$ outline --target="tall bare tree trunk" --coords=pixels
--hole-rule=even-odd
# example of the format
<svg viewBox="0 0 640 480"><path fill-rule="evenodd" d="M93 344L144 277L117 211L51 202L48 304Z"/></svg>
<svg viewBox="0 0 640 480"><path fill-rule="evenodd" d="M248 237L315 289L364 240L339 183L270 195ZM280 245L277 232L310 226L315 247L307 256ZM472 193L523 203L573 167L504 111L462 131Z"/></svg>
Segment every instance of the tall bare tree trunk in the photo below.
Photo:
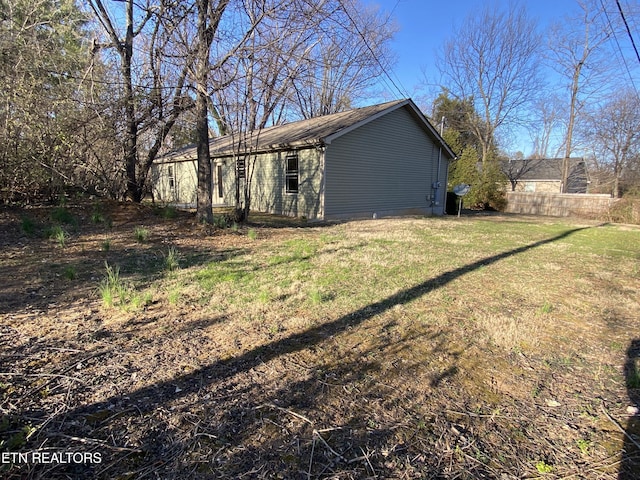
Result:
<svg viewBox="0 0 640 480"><path fill-rule="evenodd" d="M197 92L196 101L196 126L197 148L197 217L200 222L213 223L212 198L212 169L209 145L208 116L208 76L210 48L213 37L213 33L208 25L209 0L198 0L198 47L195 70Z"/></svg>
<svg viewBox="0 0 640 480"><path fill-rule="evenodd" d="M576 64L572 81L571 89L570 108L565 147L565 153L562 164L562 170L561 193L567 193L567 186L569 174L569 165L573 144L573 134L576 117L580 75L585 58L584 55L582 60ZM585 47L585 52L588 50Z"/></svg>
<svg viewBox="0 0 640 480"><path fill-rule="evenodd" d="M197 196L197 216L199 221L209 223L213 223L212 196L212 168L210 154L209 143L207 105L206 92L202 92L199 87L197 94L196 103L196 124L197 146L197 177L198 181ZM198 77L206 79L206 73L199 72Z"/></svg>
<svg viewBox="0 0 640 480"><path fill-rule="evenodd" d="M133 0L126 0L125 13L126 28L124 41L120 41L113 27L109 26L108 32L112 39L112 43L116 48L121 59L121 74L123 78L125 121L125 140L123 146L126 177L126 194L129 199L135 202L140 202L142 198L144 185L139 181L137 173L138 155L137 139L138 135L138 125L136 114L132 76L132 68L134 33ZM109 16L101 1L96 1L96 7L106 20Z"/></svg>
<svg viewBox="0 0 640 480"><path fill-rule="evenodd" d="M132 66L134 30L133 29L133 0L128 0L126 4L126 30L124 42L119 46L122 62L121 68L124 81L125 115L126 129L124 147L124 153L125 167L127 182L127 196L135 202L140 202L143 194L142 188L137 180L137 173L136 171L138 158L137 149L138 125L135 116L135 109L131 70Z"/></svg>
<svg viewBox="0 0 640 480"><path fill-rule="evenodd" d="M582 106L580 102L580 97L593 94L603 84L602 67L608 62L605 51L601 47L609 40L610 30L601 28L601 23L605 20L599 17L603 16L602 3L595 0L581 0L577 2L581 10L580 14L555 25L552 36L553 40L549 45L551 54L550 58L553 68L567 78L570 97L566 137L564 147L565 152L562 164L562 173L561 192L566 193L568 189L568 181L570 165L570 159L574 146L574 136L576 124L581 114Z"/></svg>
<svg viewBox="0 0 640 480"><path fill-rule="evenodd" d="M208 77L210 66L210 52L213 39L223 13L230 0L220 0L214 9L209 0L197 0L198 18L198 45L195 68L195 77L197 91L196 104L197 166L198 185L197 192L197 217L200 222L213 223L212 197L213 193L213 179L209 143L208 114Z"/></svg>

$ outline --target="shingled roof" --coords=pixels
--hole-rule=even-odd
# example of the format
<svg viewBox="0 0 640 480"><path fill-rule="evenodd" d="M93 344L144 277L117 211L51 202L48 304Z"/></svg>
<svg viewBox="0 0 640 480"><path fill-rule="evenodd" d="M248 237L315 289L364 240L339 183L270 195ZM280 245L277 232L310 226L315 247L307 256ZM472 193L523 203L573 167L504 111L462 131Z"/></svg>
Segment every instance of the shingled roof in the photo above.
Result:
<svg viewBox="0 0 640 480"><path fill-rule="evenodd" d="M503 162L502 169L506 176L512 181L547 182L555 181L562 182L562 170L563 158L552 158L550 159L539 159L511 160ZM567 192L572 193L586 193L588 180L586 166L583 158L570 158L568 167Z"/></svg>
<svg viewBox="0 0 640 480"><path fill-rule="evenodd" d="M505 166L504 170L514 173L516 178L519 180L557 181L562 180L562 168L563 158L552 158L550 159L540 159L512 160L505 162ZM584 160L581 158L569 158L569 170L570 172L576 168L584 165Z"/></svg>
<svg viewBox="0 0 640 480"><path fill-rule="evenodd" d="M410 99L405 99L354 109L347 111L270 127L261 130L248 135L246 140L240 144L240 149L244 151L244 142L250 146L249 150L254 153L327 145L333 140L383 115L399 108L407 107L409 111L428 132L433 139L443 147L451 158L456 158L454 153L434 128ZM210 153L213 158L231 155L238 150L238 137L233 135L227 135L210 140ZM196 157L196 145L190 145L174 151L158 159L162 162L192 159Z"/></svg>

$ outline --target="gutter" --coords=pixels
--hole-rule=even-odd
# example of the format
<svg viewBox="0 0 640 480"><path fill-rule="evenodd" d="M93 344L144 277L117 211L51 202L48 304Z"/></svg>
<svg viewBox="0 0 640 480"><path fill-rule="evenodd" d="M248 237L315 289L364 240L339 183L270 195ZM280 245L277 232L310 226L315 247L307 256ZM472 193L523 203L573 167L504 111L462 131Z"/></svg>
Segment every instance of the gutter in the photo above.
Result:
<svg viewBox="0 0 640 480"><path fill-rule="evenodd" d="M443 140L440 143L438 152L437 171L436 178L432 185L432 189L434 190L434 197L431 205L433 215L433 213L435 206L439 206L439 193L442 186L440 179L440 174L442 155L442 143L444 140L442 137L445 120L444 115L441 120L440 129L440 140ZM443 205L442 207L444 215L444 205L446 199L443 199ZM445 187L446 189L446 182Z"/></svg>

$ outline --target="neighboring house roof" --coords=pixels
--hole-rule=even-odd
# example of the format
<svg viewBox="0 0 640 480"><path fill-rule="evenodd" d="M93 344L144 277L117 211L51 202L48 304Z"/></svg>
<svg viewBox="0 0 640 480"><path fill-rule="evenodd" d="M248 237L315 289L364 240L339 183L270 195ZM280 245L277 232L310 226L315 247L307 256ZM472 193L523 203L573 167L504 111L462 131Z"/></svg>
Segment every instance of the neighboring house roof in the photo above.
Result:
<svg viewBox="0 0 640 480"><path fill-rule="evenodd" d="M520 182L525 181L532 182L536 181L541 182L562 181L562 170L563 158L553 158L551 159L539 159L511 160L503 162L502 169L506 176L512 181ZM572 193L582 193L586 192L588 180L586 166L583 158L569 158L568 191Z"/></svg>
<svg viewBox="0 0 640 480"><path fill-rule="evenodd" d="M394 110L401 108L407 108L414 118L443 149L448 157L455 158L455 154L410 98L366 107L358 108L347 111L270 127L249 134L240 146L244 143L250 146L249 151L254 152L263 152L326 145L343 135ZM234 135L228 135L211 139L210 152L212 157L228 156L237 153L238 138ZM196 145L191 145L174 151L159 158L157 162L163 162L190 159L196 158Z"/></svg>
<svg viewBox="0 0 640 480"><path fill-rule="evenodd" d="M551 159L537 159L515 160L504 161L503 169L508 176L517 180L562 181L562 158L553 158ZM582 158L569 158L569 171L574 169L585 162Z"/></svg>

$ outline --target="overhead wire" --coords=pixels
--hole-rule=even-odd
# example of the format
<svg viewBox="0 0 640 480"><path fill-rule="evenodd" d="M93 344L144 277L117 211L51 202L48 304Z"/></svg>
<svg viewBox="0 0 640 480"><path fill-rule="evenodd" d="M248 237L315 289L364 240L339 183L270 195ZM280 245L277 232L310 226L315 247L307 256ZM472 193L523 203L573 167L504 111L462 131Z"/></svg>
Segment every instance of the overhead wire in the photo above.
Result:
<svg viewBox="0 0 640 480"><path fill-rule="evenodd" d="M391 75L378 57L378 56L370 45L366 37L361 30L359 25L354 19L343 0L338 0L338 3L341 5L342 9L354 27L357 33L372 56L386 77L391 83L396 92L400 94L401 98L408 98L409 96L406 90L399 79L394 80ZM399 0L398 0L392 11L397 7ZM386 84L386 80L384 80Z"/></svg>
<svg viewBox="0 0 640 480"><path fill-rule="evenodd" d="M349 22L353 25L365 48L371 55L375 62L380 68L384 75L383 81L389 90L394 90L404 98L408 98L407 90L396 76L395 80L390 73L372 47L352 14L350 13L348 8L342 0L337 0L348 18ZM109 80L93 79L94 83L113 86L122 84L117 80ZM306 62L315 66L324 66L319 60L311 58L305 58ZM150 86L147 83L134 81L134 88L147 88ZM171 90L176 87L169 85L154 86L154 88L165 90ZM388 18L390 18L400 2L400 0L397 0ZM67 74L67 78L73 78L73 75ZM315 86L318 87L320 84L316 82Z"/></svg>
<svg viewBox="0 0 640 480"><path fill-rule="evenodd" d="M626 70L630 80L630 82L639 100L640 98L640 94L636 85L634 81L632 73L630 68L627 62L621 46L616 34L616 30L613 26L613 24L604 4L603 0L599 0L603 11L607 20L608 25L611 31L623 64ZM616 1L619 6L618 0Z"/></svg>
<svg viewBox="0 0 640 480"><path fill-rule="evenodd" d="M632 46L634 50L639 63L640 63L640 55L636 46L633 36L629 27L628 23L621 6L619 0L615 0L620 14L631 42Z"/></svg>

